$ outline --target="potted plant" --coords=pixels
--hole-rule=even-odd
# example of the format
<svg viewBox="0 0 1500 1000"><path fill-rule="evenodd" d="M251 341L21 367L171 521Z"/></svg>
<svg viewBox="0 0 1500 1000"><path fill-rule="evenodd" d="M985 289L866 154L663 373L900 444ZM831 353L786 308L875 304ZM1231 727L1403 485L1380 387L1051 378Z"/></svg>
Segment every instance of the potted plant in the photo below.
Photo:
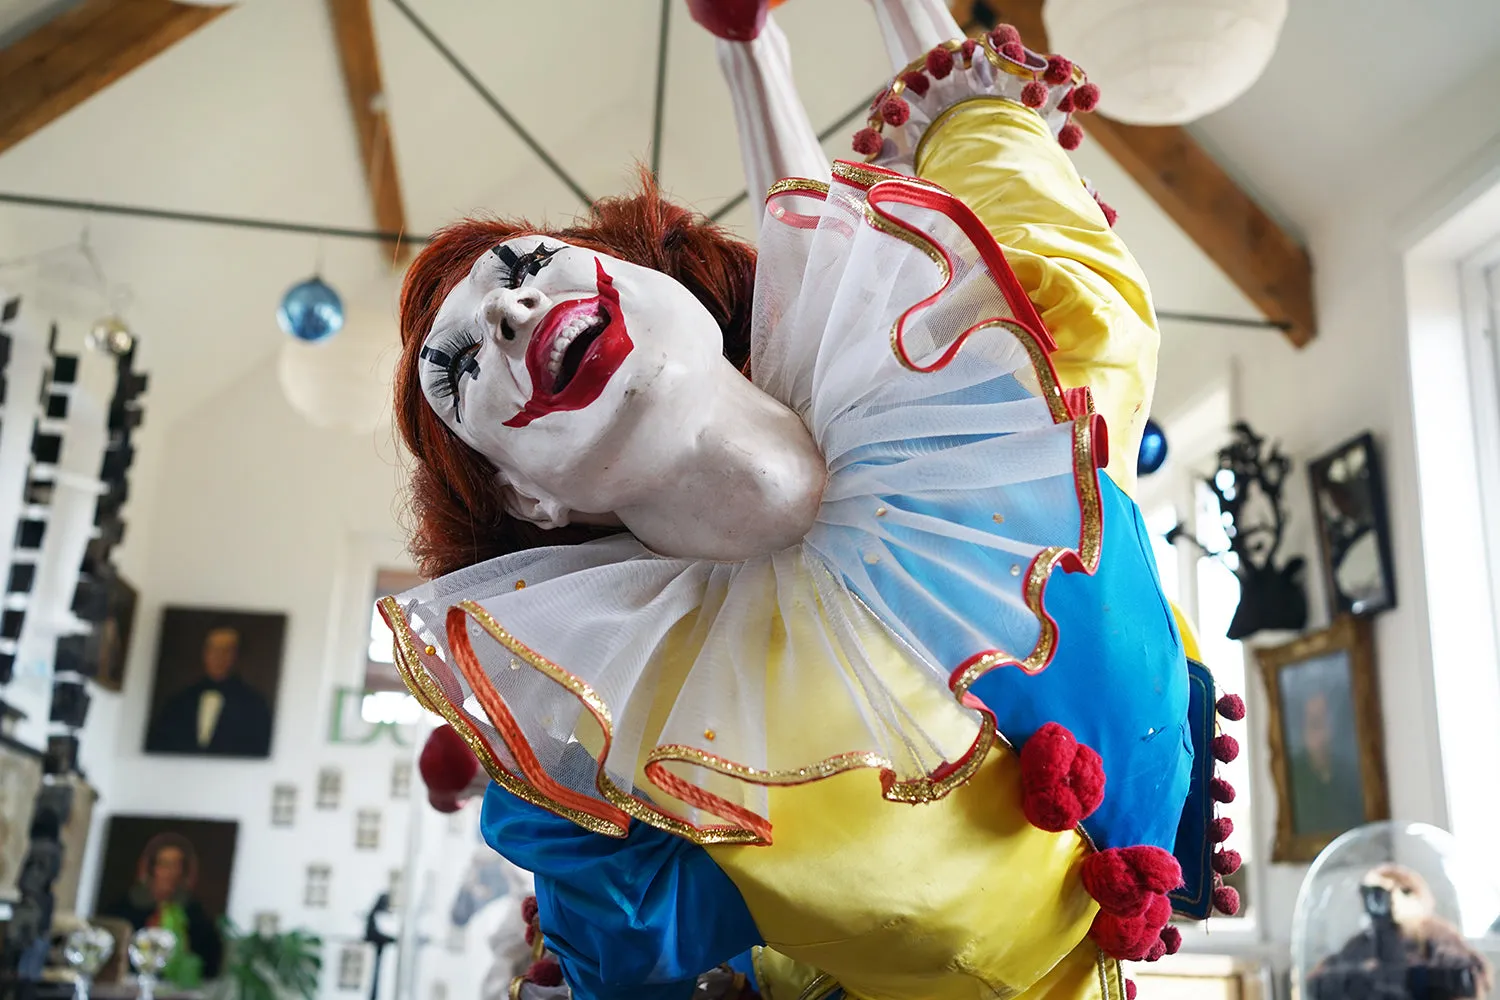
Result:
<svg viewBox="0 0 1500 1000"><path fill-rule="evenodd" d="M221 973L210 994L216 1000L313 1000L316 994L321 966L321 937L299 929L275 935L241 931L226 918L221 925L227 953Z"/></svg>

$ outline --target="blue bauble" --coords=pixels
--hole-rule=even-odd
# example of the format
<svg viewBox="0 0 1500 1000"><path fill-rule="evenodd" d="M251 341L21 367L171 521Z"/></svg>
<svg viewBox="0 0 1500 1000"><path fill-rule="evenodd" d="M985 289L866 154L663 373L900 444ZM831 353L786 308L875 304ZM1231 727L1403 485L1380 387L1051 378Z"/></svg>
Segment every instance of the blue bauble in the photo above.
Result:
<svg viewBox="0 0 1500 1000"><path fill-rule="evenodd" d="M1144 431L1138 456L1137 471L1140 476L1150 475L1158 471L1165 462L1168 451L1167 441L1163 430L1154 420L1148 419Z"/></svg>
<svg viewBox="0 0 1500 1000"><path fill-rule="evenodd" d="M319 342L338 332L344 324L345 318L343 304L334 289L319 278L315 277L294 286L286 292L277 311L277 321L285 332L305 342Z"/></svg>

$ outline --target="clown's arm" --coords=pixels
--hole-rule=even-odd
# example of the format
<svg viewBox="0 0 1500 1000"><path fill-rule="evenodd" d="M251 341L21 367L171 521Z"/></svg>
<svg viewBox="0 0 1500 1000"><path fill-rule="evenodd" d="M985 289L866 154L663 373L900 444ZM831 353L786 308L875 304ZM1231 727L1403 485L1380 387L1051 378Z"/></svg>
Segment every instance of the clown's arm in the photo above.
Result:
<svg viewBox="0 0 1500 1000"><path fill-rule="evenodd" d="M757 206L771 185L782 178L795 177L827 181L830 175L829 162L797 94L793 78L789 47L785 36L766 11L767 3L715 3L710 0L689 0L691 15L718 37L716 46L719 62L732 96L746 185L753 206Z"/></svg>

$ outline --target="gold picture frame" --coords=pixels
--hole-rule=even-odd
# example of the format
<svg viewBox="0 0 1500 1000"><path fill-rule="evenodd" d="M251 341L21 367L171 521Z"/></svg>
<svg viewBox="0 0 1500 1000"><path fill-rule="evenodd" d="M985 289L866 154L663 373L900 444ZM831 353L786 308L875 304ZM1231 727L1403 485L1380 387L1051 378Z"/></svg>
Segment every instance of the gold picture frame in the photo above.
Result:
<svg viewBox="0 0 1500 1000"><path fill-rule="evenodd" d="M1385 770L1380 702L1374 668L1373 637L1369 621L1344 616L1325 629L1276 647L1255 650L1266 687L1272 772L1277 796L1277 828L1272 857L1273 862L1309 862L1338 835L1365 823L1390 818Z"/></svg>

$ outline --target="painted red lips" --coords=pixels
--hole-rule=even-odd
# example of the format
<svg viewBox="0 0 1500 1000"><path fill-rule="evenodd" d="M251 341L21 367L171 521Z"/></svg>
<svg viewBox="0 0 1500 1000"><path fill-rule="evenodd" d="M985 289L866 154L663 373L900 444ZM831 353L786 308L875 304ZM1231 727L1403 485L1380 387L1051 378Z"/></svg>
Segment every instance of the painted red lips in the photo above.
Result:
<svg viewBox="0 0 1500 1000"><path fill-rule="evenodd" d="M597 294L593 297L559 303L548 312L532 335L526 354L526 363L532 386L532 396L515 416L503 422L505 426L520 428L549 413L582 409L595 402L633 349L613 281L596 258Z"/></svg>

